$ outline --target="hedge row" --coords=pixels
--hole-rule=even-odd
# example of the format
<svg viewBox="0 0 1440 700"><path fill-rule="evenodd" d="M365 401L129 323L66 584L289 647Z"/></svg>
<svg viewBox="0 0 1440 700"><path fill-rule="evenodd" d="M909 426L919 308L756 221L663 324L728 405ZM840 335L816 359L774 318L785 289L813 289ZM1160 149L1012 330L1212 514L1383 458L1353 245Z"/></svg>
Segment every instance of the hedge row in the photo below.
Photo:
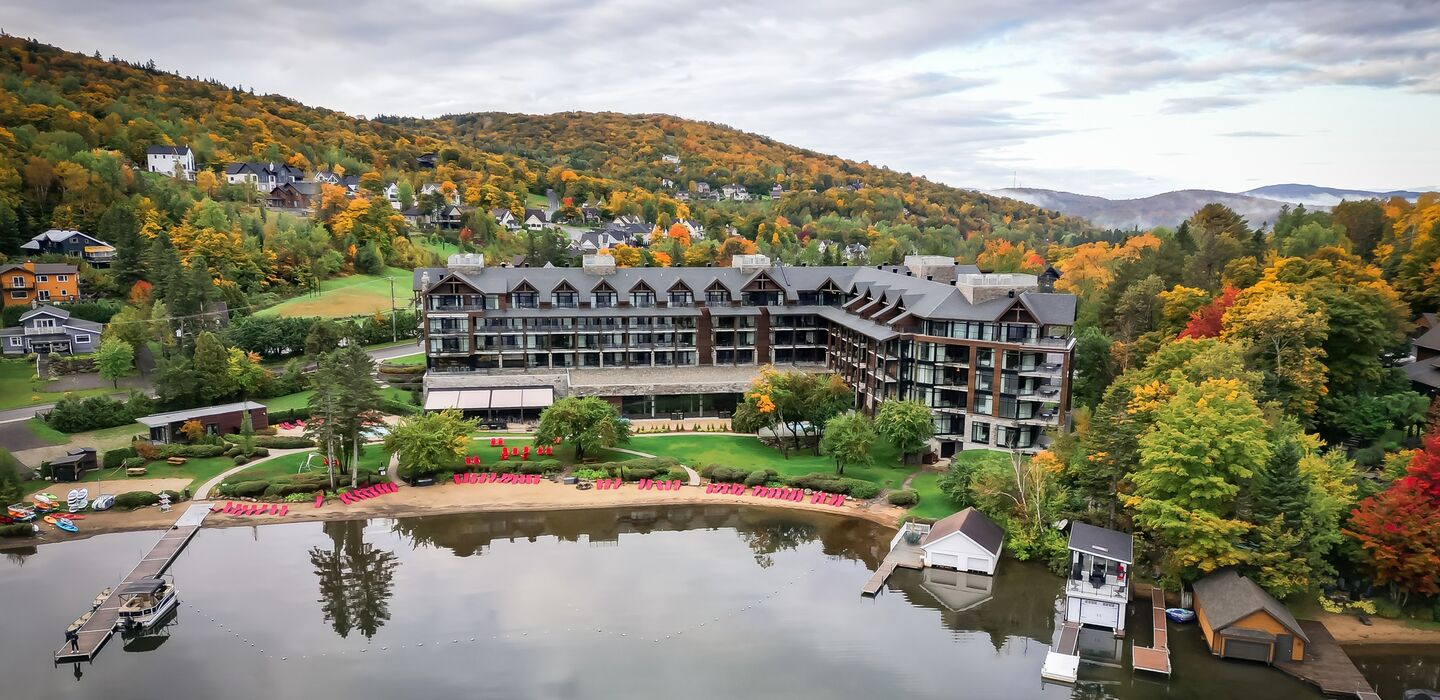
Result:
<svg viewBox="0 0 1440 700"><path fill-rule="evenodd" d="M890 492L887 496L887 501L892 505L904 507L909 507L918 504L920 499L918 493L912 489L903 489Z"/></svg>
<svg viewBox="0 0 1440 700"><path fill-rule="evenodd" d="M121 466L126 460L138 457L138 453L133 446L126 446L109 450L104 453L102 457L102 465L104 469L114 469Z"/></svg>
<svg viewBox="0 0 1440 700"><path fill-rule="evenodd" d="M289 449L311 447L315 447L315 440L302 436L285 436L256 434L254 438L254 443L257 447L280 449ZM234 434L223 437L228 443L238 444L242 436Z"/></svg>
<svg viewBox="0 0 1440 700"><path fill-rule="evenodd" d="M157 504L160 500L160 494L147 491L133 491L119 494L115 497L114 507L126 510L130 510ZM169 495L171 503L177 503L181 501L181 494L169 490L161 492Z"/></svg>
<svg viewBox="0 0 1440 700"><path fill-rule="evenodd" d="M34 529L32 525L28 523L12 523L14 524L0 525L0 537L13 537L30 536L34 534Z"/></svg>

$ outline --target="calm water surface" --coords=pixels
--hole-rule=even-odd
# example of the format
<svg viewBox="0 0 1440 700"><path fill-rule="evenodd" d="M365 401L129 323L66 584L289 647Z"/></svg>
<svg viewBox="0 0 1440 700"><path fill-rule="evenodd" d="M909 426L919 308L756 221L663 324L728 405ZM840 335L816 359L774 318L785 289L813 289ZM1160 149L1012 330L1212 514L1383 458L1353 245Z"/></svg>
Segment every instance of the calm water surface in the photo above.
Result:
<svg viewBox="0 0 1440 700"><path fill-rule="evenodd" d="M42 547L36 554L0 558L0 696L7 698L429 698L1107 698L1316 698L1308 687L1265 667L1217 660L1204 653L1194 627L1173 634L1176 678L1170 682L1132 676L1127 657L1103 662L1128 648L1100 632L1082 645L1102 663L1085 665L1077 688L1042 683L1038 672L1056 629L1056 604L1062 581L1039 567L1005 560L997 578L902 571L876 600L858 594L894 532L867 522L833 516L714 506L470 515L202 530L172 570L184 602L174 623L156 637L108 644L94 664L54 667L49 659L66 626L104 585L123 576L156 539L156 533L125 533ZM1374 657L1377 673L1397 674L1388 654Z"/></svg>

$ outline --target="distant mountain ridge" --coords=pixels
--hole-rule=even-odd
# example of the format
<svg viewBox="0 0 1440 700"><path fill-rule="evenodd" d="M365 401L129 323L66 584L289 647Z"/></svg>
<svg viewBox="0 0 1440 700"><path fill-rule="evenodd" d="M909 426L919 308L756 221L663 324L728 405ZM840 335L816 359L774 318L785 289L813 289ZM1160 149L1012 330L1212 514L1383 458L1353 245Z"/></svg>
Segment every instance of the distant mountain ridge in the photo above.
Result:
<svg viewBox="0 0 1440 700"><path fill-rule="evenodd" d="M1237 212L1255 227L1274 222L1282 207L1303 204L1308 207L1328 209L1344 199L1387 199L1397 196L1414 201L1421 193L1416 191L1374 191L1332 188L1299 184L1277 184L1237 193L1197 189L1180 190L1134 199L1117 199L1037 188L1007 188L986 191L988 194L1012 198L1071 216L1081 217L1102 228L1145 229L1161 226L1173 227L1207 203L1221 203Z"/></svg>

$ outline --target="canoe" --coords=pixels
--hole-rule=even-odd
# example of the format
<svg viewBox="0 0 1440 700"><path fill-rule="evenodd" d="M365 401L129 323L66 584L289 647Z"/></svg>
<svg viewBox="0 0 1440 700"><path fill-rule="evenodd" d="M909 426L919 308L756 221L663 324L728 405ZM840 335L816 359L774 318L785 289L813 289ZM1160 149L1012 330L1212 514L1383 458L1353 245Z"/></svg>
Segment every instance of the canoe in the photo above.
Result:
<svg viewBox="0 0 1440 700"><path fill-rule="evenodd" d="M1181 608L1166 608L1165 613L1167 618L1173 622L1182 624L1192 622L1196 619L1196 613L1192 610Z"/></svg>

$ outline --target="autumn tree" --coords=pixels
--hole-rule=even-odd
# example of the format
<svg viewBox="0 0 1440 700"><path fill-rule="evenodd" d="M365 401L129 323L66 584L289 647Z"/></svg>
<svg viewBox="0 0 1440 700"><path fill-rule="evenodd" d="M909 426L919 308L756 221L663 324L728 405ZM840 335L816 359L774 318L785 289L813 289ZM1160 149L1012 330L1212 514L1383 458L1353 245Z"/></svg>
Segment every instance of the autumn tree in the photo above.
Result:
<svg viewBox="0 0 1440 700"><path fill-rule="evenodd" d="M1389 488L1360 502L1353 510L1345 533L1357 541L1365 553L1376 582L1390 587L1393 596L1403 602L1412 594L1432 596L1440 593L1440 532L1440 429L1426 436L1422 449L1415 453L1404 477L1393 482Z"/></svg>

